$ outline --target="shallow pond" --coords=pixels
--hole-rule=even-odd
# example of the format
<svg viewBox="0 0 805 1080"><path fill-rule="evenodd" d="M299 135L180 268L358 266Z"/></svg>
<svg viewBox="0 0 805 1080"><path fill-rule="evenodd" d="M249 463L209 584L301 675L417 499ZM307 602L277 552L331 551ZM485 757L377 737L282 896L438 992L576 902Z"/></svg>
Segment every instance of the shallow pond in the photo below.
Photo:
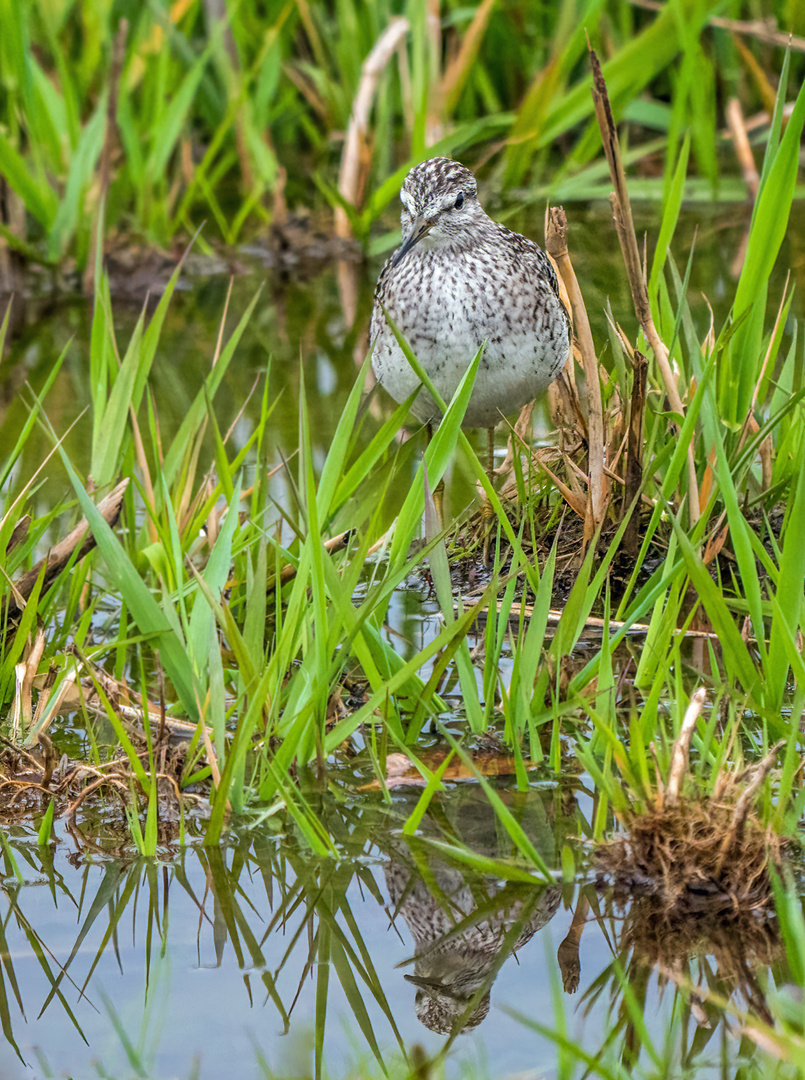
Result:
<svg viewBox="0 0 805 1080"><path fill-rule="evenodd" d="M670 983L641 964L619 917L607 917L591 885L508 885L444 862L422 837L410 844L396 831L419 795L402 791L385 810L376 798L321 800L344 855L339 861L313 859L293 834L270 822L234 829L223 848L185 847L157 861L115 861L102 853L114 849L112 822L99 823L92 840L61 828L53 850L37 848L34 838L17 829L5 846L0 1003L5 1041L0 1057L3 1077L134 1077L313 1076L319 1037L323 1076L380 1075L423 1051L430 1058L445 1050L449 1077L553 1077L560 1052L544 1029L560 1031L593 1056L611 1039L627 1047L626 1060L646 1063L639 1023L622 1002L622 978L658 1046L674 1020L674 1062L695 1064L696 1076L719 1076L725 1059L736 1065L743 1053L739 1025L708 1004L685 1005ZM566 785L538 781L526 795L500 792L549 865L556 866L562 846L580 847L573 838L592 800ZM479 853L506 858L512 855L486 799L474 785L456 784L435 802L422 834L458 837ZM717 963L680 955L676 976L734 996L737 1005L759 991L755 976L785 981L771 943L764 957L730 959L722 942Z"/></svg>

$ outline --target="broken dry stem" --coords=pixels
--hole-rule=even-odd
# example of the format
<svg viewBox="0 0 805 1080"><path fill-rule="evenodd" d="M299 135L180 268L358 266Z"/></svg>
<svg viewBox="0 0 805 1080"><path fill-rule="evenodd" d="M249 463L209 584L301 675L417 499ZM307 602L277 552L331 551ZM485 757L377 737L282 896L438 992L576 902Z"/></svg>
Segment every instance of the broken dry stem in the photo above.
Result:
<svg viewBox="0 0 805 1080"><path fill-rule="evenodd" d="M46 590L68 563L77 547L76 561L85 557L96 545L94 535L86 535L89 527L86 519L82 519L66 538L54 546L48 555L14 583L12 595L3 598L0 602L0 623L20 614L39 577L43 574L42 593ZM109 525L114 527L120 514L123 498L129 483L128 477L120 483L96 506Z"/></svg>
<svg viewBox="0 0 805 1080"><path fill-rule="evenodd" d="M667 807L673 806L678 799L682 782L687 771L691 738L697 722L702 710L706 695L704 688L699 688L691 697L679 734L673 747L665 798Z"/></svg>
<svg viewBox="0 0 805 1080"><path fill-rule="evenodd" d="M549 254L555 260L571 304L574 326L586 379L588 407L587 423L588 433L588 491L584 533L585 547L602 524L606 507L607 486L604 468L604 427L597 359L586 309L567 248L567 220L563 209L559 207L550 211L546 233L546 246Z"/></svg>
<svg viewBox="0 0 805 1080"><path fill-rule="evenodd" d="M780 740L767 754L755 768L751 781L746 786L735 806L732 820L723 840L716 872L720 873L725 858L739 836L749 815L755 795L771 769L779 751L786 744L786 740Z"/></svg>
<svg viewBox="0 0 805 1080"><path fill-rule="evenodd" d="M617 133L611 111L606 85L596 53L590 48L590 60L593 73L593 100L612 181L615 189L611 197L613 215L630 286L636 315L645 336L654 354L672 410L682 417L685 412L670 363L668 351L658 334L652 317L647 288L631 211L631 207ZM693 446L689 445L687 452L690 526L694 527L699 517L698 488Z"/></svg>

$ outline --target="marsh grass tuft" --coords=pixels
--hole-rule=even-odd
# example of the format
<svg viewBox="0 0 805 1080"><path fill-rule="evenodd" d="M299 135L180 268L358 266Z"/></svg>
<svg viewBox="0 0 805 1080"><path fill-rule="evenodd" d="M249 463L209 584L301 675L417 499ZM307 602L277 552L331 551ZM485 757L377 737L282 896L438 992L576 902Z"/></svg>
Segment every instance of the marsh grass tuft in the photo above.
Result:
<svg viewBox="0 0 805 1080"><path fill-rule="evenodd" d="M768 915L773 909L772 875L784 873L786 852L792 850L791 842L781 837L771 818L762 819L755 805L784 741L773 747L760 762L744 770L721 766L705 788L688 774L690 745L706 695L700 690L693 695L670 753L667 775L662 780L657 765L655 785L645 783L642 798L634 806L623 802L617 812L624 831L597 846L596 863L603 880L610 882L617 897L651 896L653 910L660 909L668 921L705 913L735 917L759 912Z"/></svg>
<svg viewBox="0 0 805 1080"><path fill-rule="evenodd" d="M620 899L651 896L650 910L670 923L707 912L715 916L747 916L759 912L767 915L774 911L771 871L783 872L788 844L771 826L763 826L753 812L740 822L742 784L733 778L725 786L718 800L707 796L687 798L679 803L636 815L624 822L625 832L598 846L595 861L599 872Z"/></svg>

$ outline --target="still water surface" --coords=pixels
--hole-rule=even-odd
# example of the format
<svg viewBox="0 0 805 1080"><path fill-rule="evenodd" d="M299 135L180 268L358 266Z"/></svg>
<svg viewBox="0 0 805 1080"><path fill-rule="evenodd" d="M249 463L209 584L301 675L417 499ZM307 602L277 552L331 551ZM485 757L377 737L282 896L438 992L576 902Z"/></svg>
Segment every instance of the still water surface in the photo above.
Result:
<svg viewBox="0 0 805 1080"><path fill-rule="evenodd" d="M694 1057L701 1076L719 1059L722 1021L712 1009L713 1029L699 1027L668 985L660 992L655 975L644 975L619 944L619 921L595 918L601 902L590 886L508 886L447 865L421 844L409 845L387 827L413 809L417 793L397 795L389 812L370 800L338 809L344 858L322 862L307 855L294 837L269 826L233 832L225 849L186 848L164 862L111 861L84 845L62 829L51 858L21 834L10 843L25 882L6 877L3 890L2 997L5 1041L0 1052L0 1073L4 1078L58 1076L248 1077L314 1075L316 1031L322 1033L325 1076L381 1075L416 1044L433 1056L451 1041L445 1033L457 1021L465 1026L448 1051L448 1076L549 1077L556 1073L557 1048L527 1022L560 1028L594 1055L614 1029L628 1043L630 1027L618 998L614 956L622 963L656 1038L675 1011L686 1039L700 1043ZM457 785L438 801L423 831L435 836L439 824L483 854L510 855L484 797L471 785ZM575 801L552 784L506 799L544 858L555 865L558 842L579 820L565 815Z"/></svg>

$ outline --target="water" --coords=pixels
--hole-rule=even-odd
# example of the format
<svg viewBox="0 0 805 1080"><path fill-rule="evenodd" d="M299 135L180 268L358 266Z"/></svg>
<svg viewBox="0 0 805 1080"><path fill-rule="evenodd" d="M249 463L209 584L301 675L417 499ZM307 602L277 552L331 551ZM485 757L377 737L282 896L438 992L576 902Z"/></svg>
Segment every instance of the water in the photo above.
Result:
<svg viewBox="0 0 805 1080"><path fill-rule="evenodd" d="M569 1037L592 1054L600 1050L614 1022L626 1043L633 1024L609 1015L610 998L619 1001L616 956L658 1039L676 1008L690 1037L704 1034L671 991L619 949L619 922L594 918L602 903L590 886L547 884L513 886L448 865L421 840L410 845L390 827L412 809L417 792L397 794L389 812L372 799L332 808L329 824L343 836L341 860L315 860L291 834L270 827L235 828L222 849L185 848L164 862L111 860L103 855L103 835L83 844L62 827L54 851L42 850L20 829L9 844L25 882L18 884L5 857L0 998L5 1041L0 1050L0 1076L17 1079L50 1075L75 1077L258 1077L261 1055L275 1076L313 1076L316 1031L323 1032L323 1070L328 1077L379 1075L418 1045L431 1058L448 1045L448 1076L551 1077L556 1069L557 1047L544 1033L529 1026L564 1027ZM424 826L424 835L451 832L482 853L507 857L512 851L479 789L465 783L447 791ZM551 864L577 820L567 815L568 797L556 785L505 796L532 840ZM698 1052L699 1076L718 1058L718 1013ZM562 991L563 974L574 985L573 913L581 915L578 990ZM443 1031L466 1012L465 999L487 990L465 1021L468 1030L451 1041Z"/></svg>

